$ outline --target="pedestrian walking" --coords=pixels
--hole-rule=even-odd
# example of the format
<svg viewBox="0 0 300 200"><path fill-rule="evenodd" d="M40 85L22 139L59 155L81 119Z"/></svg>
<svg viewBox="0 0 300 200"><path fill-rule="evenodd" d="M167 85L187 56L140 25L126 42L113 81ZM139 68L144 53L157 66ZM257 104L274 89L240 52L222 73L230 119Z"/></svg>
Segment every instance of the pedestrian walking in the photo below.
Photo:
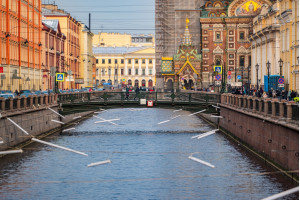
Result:
<svg viewBox="0 0 300 200"><path fill-rule="evenodd" d="M129 87L127 85L126 90L126 98L128 101L129 95Z"/></svg>
<svg viewBox="0 0 300 200"><path fill-rule="evenodd" d="M136 87L135 91L136 95L135 94L134 100L138 97L140 89L139 91L139 87Z"/></svg>

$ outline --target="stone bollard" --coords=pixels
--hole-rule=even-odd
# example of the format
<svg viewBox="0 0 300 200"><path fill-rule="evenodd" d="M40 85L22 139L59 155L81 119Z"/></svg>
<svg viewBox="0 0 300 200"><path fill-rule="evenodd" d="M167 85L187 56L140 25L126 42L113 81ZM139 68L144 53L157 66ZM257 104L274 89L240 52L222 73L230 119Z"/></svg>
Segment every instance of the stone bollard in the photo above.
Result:
<svg viewBox="0 0 300 200"><path fill-rule="evenodd" d="M54 100L55 104L57 104L58 94L55 94ZM78 97L79 99L79 95L78 93Z"/></svg>
<svg viewBox="0 0 300 200"><path fill-rule="evenodd" d="M238 97L238 107L241 108L242 108L242 98L240 97Z"/></svg>
<svg viewBox="0 0 300 200"><path fill-rule="evenodd" d="M280 101L282 102L279 102L279 117L282 118L284 117L284 102Z"/></svg>
<svg viewBox="0 0 300 200"><path fill-rule="evenodd" d="M54 104L54 96L55 95L51 94L51 103Z"/></svg>
<svg viewBox="0 0 300 200"><path fill-rule="evenodd" d="M258 113L261 113L262 111L262 105L263 101L260 99L258 99Z"/></svg>
<svg viewBox="0 0 300 200"><path fill-rule="evenodd" d="M17 97L17 110L21 110L21 98L19 97Z"/></svg>
<svg viewBox="0 0 300 200"><path fill-rule="evenodd" d="M40 106L42 106L44 104L43 99L44 99L44 95L41 95L40 98Z"/></svg>
<svg viewBox="0 0 300 200"><path fill-rule="evenodd" d="M253 106L252 111L255 112L256 112L256 101L257 97L252 97Z"/></svg>
<svg viewBox="0 0 300 200"><path fill-rule="evenodd" d="M275 119L276 115L276 104L275 106L276 101L274 98L271 102L272 106L272 117L274 117Z"/></svg>
<svg viewBox="0 0 300 200"><path fill-rule="evenodd" d="M10 102L10 111L14 110L13 109L13 98L9 98Z"/></svg>
<svg viewBox="0 0 300 200"><path fill-rule="evenodd" d="M45 102L46 106L50 105L48 103L48 95L46 93L45 98Z"/></svg>
<svg viewBox="0 0 300 200"><path fill-rule="evenodd" d="M268 107L268 103L270 99L265 99L264 104L264 113L266 117L268 114L268 109L269 109Z"/></svg>
<svg viewBox="0 0 300 200"><path fill-rule="evenodd" d="M35 95L36 99L35 97L35 100L34 104L37 108L38 104L38 96Z"/></svg>
<svg viewBox="0 0 300 200"><path fill-rule="evenodd" d="M30 100L30 109L34 108L33 107L33 96L31 95L29 96Z"/></svg>
<svg viewBox="0 0 300 200"><path fill-rule="evenodd" d="M226 104L229 105L229 95L226 95Z"/></svg>
<svg viewBox="0 0 300 200"><path fill-rule="evenodd" d="M247 107L248 111L251 111L251 101L250 101L252 97L248 97L247 100Z"/></svg>
<svg viewBox="0 0 300 200"><path fill-rule="evenodd" d="M292 119L292 103L291 105L289 101L286 105L287 107L287 122L290 122Z"/></svg>
<svg viewBox="0 0 300 200"><path fill-rule="evenodd" d="M1 104L1 111L4 112L5 112L5 98L1 97L0 96Z"/></svg>

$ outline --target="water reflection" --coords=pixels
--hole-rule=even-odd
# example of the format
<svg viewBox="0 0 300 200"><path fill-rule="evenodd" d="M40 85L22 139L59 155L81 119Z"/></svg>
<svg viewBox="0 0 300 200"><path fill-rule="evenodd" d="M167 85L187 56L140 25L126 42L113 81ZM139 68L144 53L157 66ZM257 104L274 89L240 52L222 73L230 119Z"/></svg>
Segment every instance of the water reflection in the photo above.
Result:
<svg viewBox="0 0 300 200"><path fill-rule="evenodd" d="M223 135L218 133L199 140L192 140L191 136L214 129L196 116L188 116L191 112L183 111L174 112L170 109L149 109L134 111L126 109L114 109L96 115L107 120L121 118L115 125L108 123L95 124L99 119L91 118L77 125L75 130L45 139L56 144L72 148L89 154L89 158L40 144L32 144L24 149L25 153L21 155L12 155L1 159L0 168L0 199L7 199L260 199L294 187L291 183L278 174L268 173L263 173L271 171L227 139ZM199 152L194 156L211 163L217 167L213 169L188 159L189 154ZM88 164L108 159L112 161L110 164L89 168ZM160 125L156 124L178 115L182 116ZM291 199L299 198L295 194Z"/></svg>

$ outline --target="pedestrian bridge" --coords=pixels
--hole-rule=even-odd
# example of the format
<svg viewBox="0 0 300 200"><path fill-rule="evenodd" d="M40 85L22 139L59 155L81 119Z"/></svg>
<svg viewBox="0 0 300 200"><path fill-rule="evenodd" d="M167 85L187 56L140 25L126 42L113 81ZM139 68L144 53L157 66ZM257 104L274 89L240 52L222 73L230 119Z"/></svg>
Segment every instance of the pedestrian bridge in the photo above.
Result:
<svg viewBox="0 0 300 200"><path fill-rule="evenodd" d="M154 105L169 105L173 106L178 105L202 105L215 104L220 103L220 94L215 93L199 92L143 92L143 91L138 94L130 92L128 97L126 96L126 92L118 91L100 91L96 92L73 93L61 94L58 95L58 103L60 103L62 107L66 106L87 105L97 105L102 106L112 105L116 106L133 105L131 104L140 105L140 99L144 99L153 101Z"/></svg>

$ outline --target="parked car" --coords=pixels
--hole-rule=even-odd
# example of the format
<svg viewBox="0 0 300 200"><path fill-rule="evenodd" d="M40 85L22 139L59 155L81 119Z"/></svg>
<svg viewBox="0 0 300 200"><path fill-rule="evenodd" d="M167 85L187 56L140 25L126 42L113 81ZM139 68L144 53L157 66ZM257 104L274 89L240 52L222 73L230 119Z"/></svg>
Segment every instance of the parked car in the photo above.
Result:
<svg viewBox="0 0 300 200"><path fill-rule="evenodd" d="M24 97L22 96L29 97L30 95L34 95L34 93L33 93L29 90L21 90L20 93L20 97Z"/></svg>
<svg viewBox="0 0 300 200"><path fill-rule="evenodd" d="M1 92L0 97L7 99L10 98L14 98L14 95L11 93L2 93Z"/></svg>

